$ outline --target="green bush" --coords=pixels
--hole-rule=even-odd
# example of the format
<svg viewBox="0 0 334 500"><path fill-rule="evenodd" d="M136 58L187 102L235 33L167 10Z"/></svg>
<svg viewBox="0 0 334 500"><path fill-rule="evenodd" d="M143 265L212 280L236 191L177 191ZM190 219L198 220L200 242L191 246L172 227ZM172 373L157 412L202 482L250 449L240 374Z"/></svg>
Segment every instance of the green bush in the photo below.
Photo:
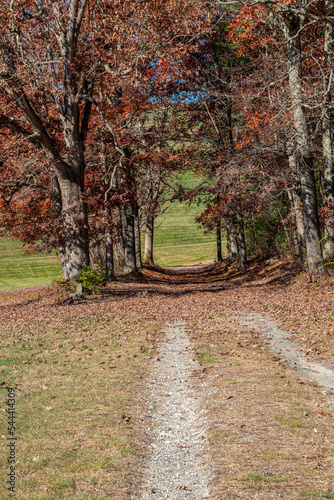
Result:
<svg viewBox="0 0 334 500"><path fill-rule="evenodd" d="M101 287L105 285L106 281L107 281L105 273L103 269L93 269L88 266L88 267L81 269L79 273L71 278L70 280L66 280L60 276L57 280L57 285L62 288L66 288L67 289L75 292L79 283L83 284L82 285L82 289L83 293L96 295L101 292Z"/></svg>
<svg viewBox="0 0 334 500"><path fill-rule="evenodd" d="M80 271L76 278L82 285L83 291L94 294L96 294L100 292L102 286L104 286L106 282L106 278L105 273L102 269L96 270L92 269L88 266Z"/></svg>

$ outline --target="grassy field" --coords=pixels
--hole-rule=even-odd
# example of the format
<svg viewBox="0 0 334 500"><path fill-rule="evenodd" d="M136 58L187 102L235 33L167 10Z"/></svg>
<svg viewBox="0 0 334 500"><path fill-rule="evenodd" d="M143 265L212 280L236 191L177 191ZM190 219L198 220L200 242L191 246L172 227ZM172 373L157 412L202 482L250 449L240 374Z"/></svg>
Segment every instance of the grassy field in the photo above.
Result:
<svg viewBox="0 0 334 500"><path fill-rule="evenodd" d="M216 244L215 235L211 233L204 234L204 229L199 227L194 221L196 214L200 209L193 205L189 206L176 201L163 215L156 219L156 226L154 240L154 255L155 263L163 267L169 267L194 262L210 260L216 258Z"/></svg>
<svg viewBox="0 0 334 500"><path fill-rule="evenodd" d="M195 215L200 212L201 208L195 205L189 205L175 202L163 215L156 219L156 226L154 238L154 253L155 263L162 267L170 267L195 262L213 260L216 256L216 250L215 235L211 233L204 234L204 229L199 227L195 222ZM48 255L36 254L28 257L22 250L22 242L0 238L0 290L6 290L43 285L48 285L61 274L61 265L55 254ZM183 176L182 183L187 186L193 188L198 181L191 173ZM144 243L144 234L142 239Z"/></svg>
<svg viewBox="0 0 334 500"><path fill-rule="evenodd" d="M21 242L4 238L0 238L0 290L6 290L18 288L30 287L40 285L48 285L61 274L61 265L58 261L56 255L47 255L37 254L30 256L25 254L22 249L23 245Z"/></svg>
<svg viewBox="0 0 334 500"><path fill-rule="evenodd" d="M195 223L195 216L201 212L203 205L198 206L175 202L163 215L156 219L156 226L154 240L154 255L155 263L163 267L170 267L195 262L211 260L216 258L216 239L214 233L210 233L204 234L204 229ZM203 178L195 177L193 173L189 172L182 175L178 180L185 188L193 189L202 182Z"/></svg>
<svg viewBox="0 0 334 500"><path fill-rule="evenodd" d="M37 292L15 291L0 295L0 306L4 311L0 318L2 334L0 364L0 426L3 445L0 450L0 500L13 497L23 500L54 500L70 498L100 500L111 498L122 500L129 498L123 489L136 452L135 445L140 423L132 407L138 402L147 363L158 327L154 319L148 318L137 323L139 312L135 299L130 299L132 315L120 300L115 308L115 302L89 300L75 306L50 306L47 301L48 291L44 291L42 303ZM10 388L15 388L15 398L16 476L16 492L11 495L6 484L9 467L7 460L9 453L7 446L8 427L7 400Z"/></svg>
<svg viewBox="0 0 334 500"><path fill-rule="evenodd" d="M183 264L214 259L216 255L215 235L211 233L205 234L203 229L198 227L194 220L198 207L182 204L175 202L158 220L155 232L154 249L155 263L163 267L170 267ZM55 254L47 255L38 254L26 255L22 250L22 242L0 238L0 290L5 290L42 285L48 285L61 274L61 265Z"/></svg>

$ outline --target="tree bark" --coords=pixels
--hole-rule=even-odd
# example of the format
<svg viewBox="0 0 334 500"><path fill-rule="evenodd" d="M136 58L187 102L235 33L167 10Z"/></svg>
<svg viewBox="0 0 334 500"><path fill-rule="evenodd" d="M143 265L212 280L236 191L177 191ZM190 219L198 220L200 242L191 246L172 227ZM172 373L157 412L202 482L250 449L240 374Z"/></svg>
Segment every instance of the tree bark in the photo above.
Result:
<svg viewBox="0 0 334 500"><path fill-rule="evenodd" d="M217 244L217 259L218 263L221 263L223 259L222 260L222 256L221 233L221 223L219 222L216 227L216 232L217 240L216 238Z"/></svg>
<svg viewBox="0 0 334 500"><path fill-rule="evenodd" d="M145 238L144 257L144 262L148 264L154 264L153 249L154 227L154 217L150 214L148 214L146 218Z"/></svg>
<svg viewBox="0 0 334 500"><path fill-rule="evenodd" d="M142 268L141 249L140 219L139 213L139 209L137 205L134 205L133 209L134 215L134 226L135 240L135 244L136 270L140 270Z"/></svg>
<svg viewBox="0 0 334 500"><path fill-rule="evenodd" d="M237 232L237 228L233 221L229 220L227 223L227 239L228 257L230 262L234 262L238 260L238 251Z"/></svg>
<svg viewBox="0 0 334 500"><path fill-rule="evenodd" d="M292 12L281 13L283 24L283 29L287 44L287 50L289 70L289 84L293 110L296 144L297 148L295 155L298 165L303 203L303 208L305 227L305 236L307 255L307 263L309 272L311 279L317 275L325 273L320 246L320 234L313 166L313 160L311 152L310 138L303 103L303 91L302 78L300 37L301 21L300 16Z"/></svg>
<svg viewBox="0 0 334 500"><path fill-rule="evenodd" d="M113 227L113 240L115 243L115 247L117 260L119 267L124 268L124 257L125 253L124 240L124 230L122 216L121 208L117 207L115 210L115 223Z"/></svg>
<svg viewBox="0 0 334 500"><path fill-rule="evenodd" d="M88 225L87 208L85 203L81 186L69 179L61 178L59 181L62 198L62 215L65 231L65 237L62 249L62 262L63 278L68 279L79 273L82 268L89 266L89 248Z"/></svg>
<svg viewBox="0 0 334 500"><path fill-rule="evenodd" d="M290 207L292 215L290 225L290 229L292 236L293 245L295 250L297 254L299 254L298 241L298 237L296 231L295 232L294 227L296 224L296 220L294 203L293 194L291 189L287 188L287 192L290 204Z"/></svg>
<svg viewBox="0 0 334 500"><path fill-rule="evenodd" d="M300 181L303 201L303 213L305 225L305 236L306 244L307 262L309 273L311 277L324 273L324 269L323 260L321 252L320 239L320 229L318 215L316 193L315 183L313 171L307 167L302 169Z"/></svg>
<svg viewBox="0 0 334 500"><path fill-rule="evenodd" d="M115 279L114 268L113 244L112 229L109 224L108 224L105 231L105 261L106 273L106 277L109 281L113 281Z"/></svg>
<svg viewBox="0 0 334 500"><path fill-rule="evenodd" d="M297 233L298 251L302 267L305 271L307 268L307 252L306 247L305 228L303 210L303 204L301 196L300 181L298 173L298 169L296 160L294 156L289 156L289 163L291 172L292 188L293 196L292 194L293 205L296 222L297 229Z"/></svg>
<svg viewBox="0 0 334 500"><path fill-rule="evenodd" d="M334 261L334 177L333 154L332 111L331 103L332 101L332 93L330 92L331 82L331 73L329 73L328 68L333 68L333 25L329 20L326 23L324 38L324 66L327 73L325 80L325 91L327 92L324 105L322 123L322 137L323 159L323 188L324 192L323 201L325 207L328 207L332 215L328 216L325 221L325 233L323 243L323 256L325 261ZM325 5L329 6L328 0Z"/></svg>
<svg viewBox="0 0 334 500"><path fill-rule="evenodd" d="M52 168L50 170L50 190L54 213L55 213L56 217L61 218L62 214L62 200L60 188L58 180ZM66 248L64 240L63 235L60 235L60 239L59 250L62 269L62 273L63 277L69 276L68 260L66 254Z"/></svg>
<svg viewBox="0 0 334 500"><path fill-rule="evenodd" d="M124 256L124 273L130 273L135 271L136 269L135 241L134 218L134 213L132 205L124 205L124 245L125 249Z"/></svg>
<svg viewBox="0 0 334 500"><path fill-rule="evenodd" d="M245 240L244 229L243 218L241 214L237 216L238 225L237 236L238 247L240 256L241 267L245 267L247 262L247 256Z"/></svg>

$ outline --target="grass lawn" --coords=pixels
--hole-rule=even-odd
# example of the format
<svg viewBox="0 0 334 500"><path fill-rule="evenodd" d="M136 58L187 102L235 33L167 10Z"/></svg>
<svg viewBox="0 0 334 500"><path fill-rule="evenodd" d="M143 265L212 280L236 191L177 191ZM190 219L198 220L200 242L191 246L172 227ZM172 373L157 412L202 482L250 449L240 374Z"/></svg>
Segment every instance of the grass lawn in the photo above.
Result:
<svg viewBox="0 0 334 500"><path fill-rule="evenodd" d="M195 222L195 216L200 211L199 207L193 205L189 206L176 201L163 215L156 219L156 227L154 237L154 255L155 263L163 267L170 267L183 264L201 261L211 260L216 258L216 241L214 233L210 233L204 234L204 229L199 227Z"/></svg>
<svg viewBox="0 0 334 500"><path fill-rule="evenodd" d="M0 294L0 308L4 310L0 320L2 334L0 362L0 433L3 445L0 450L0 500L13 497L22 500L94 499L101 500L112 498L125 500L129 497L123 489L136 452L134 447L141 422L132 407L140 401L143 379L158 326L153 318L140 318L140 326L137 322L140 311L135 297L124 304L121 299L115 308L115 301L88 300L74 306L49 306L47 290L30 292L18 291ZM16 492L11 495L6 486L9 471L7 440L9 436L7 408L8 388L15 388L16 486Z"/></svg>
<svg viewBox="0 0 334 500"><path fill-rule="evenodd" d="M195 224L195 217L201 210L201 206L182 204L176 201L165 213L156 219L156 226L154 236L154 253L155 263L163 267L171 267L184 264L215 259L216 255L216 241L214 233L204 234L204 229ZM47 255L38 254L26 255L22 250L23 244L18 241L0 238L0 291L42 285L48 285L61 274L61 265L55 254ZM182 176L181 180L184 185L192 189L202 181L191 173L187 173ZM144 233L142 239L142 249L144 252ZM226 247L223 241L223 254Z"/></svg>
<svg viewBox="0 0 334 500"><path fill-rule="evenodd" d="M22 251L23 245L20 241L0 238L0 290L6 290L43 285L48 285L61 274L61 265L55 254L45 255L39 253L31 256L26 254Z"/></svg>
<svg viewBox="0 0 334 500"><path fill-rule="evenodd" d="M154 259L156 264L162 267L171 267L184 264L215 259L216 257L216 238L215 233L211 233L204 234L205 230L195 222L195 217L203 210L203 205L198 206L194 204L190 205L176 201L172 206L167 209L165 213L156 219L156 223L154 237ZM190 189L194 189L203 182L203 178L196 177L191 171L181 175L178 180L184 186ZM226 246L223 241L223 256L226 252Z"/></svg>

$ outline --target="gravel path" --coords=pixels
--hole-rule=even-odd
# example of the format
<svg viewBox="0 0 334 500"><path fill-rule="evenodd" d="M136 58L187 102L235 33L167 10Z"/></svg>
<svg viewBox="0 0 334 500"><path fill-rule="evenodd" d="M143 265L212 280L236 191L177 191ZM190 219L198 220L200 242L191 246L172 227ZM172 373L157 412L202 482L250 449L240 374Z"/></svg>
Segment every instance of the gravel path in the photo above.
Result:
<svg viewBox="0 0 334 500"><path fill-rule="evenodd" d="M149 382L149 393L152 428L151 458L147 464L144 484L141 492L133 498L150 499L161 499L180 500L186 499L197 500L209 498L210 469L205 463L205 456L208 446L205 436L206 421L203 415L203 395L192 387L191 374L200 368L192 353L191 347L184 324L168 324L166 328L166 337L164 343L161 347Z"/></svg>
<svg viewBox="0 0 334 500"><path fill-rule="evenodd" d="M334 368L324 363L315 362L306 355L306 349L291 340L291 334L276 327L274 323L258 314L254 313L240 313L237 317L238 321L246 326L256 330L265 335L268 344L271 350L285 360L303 376L315 382L320 386L328 390L328 402L334 408Z"/></svg>

